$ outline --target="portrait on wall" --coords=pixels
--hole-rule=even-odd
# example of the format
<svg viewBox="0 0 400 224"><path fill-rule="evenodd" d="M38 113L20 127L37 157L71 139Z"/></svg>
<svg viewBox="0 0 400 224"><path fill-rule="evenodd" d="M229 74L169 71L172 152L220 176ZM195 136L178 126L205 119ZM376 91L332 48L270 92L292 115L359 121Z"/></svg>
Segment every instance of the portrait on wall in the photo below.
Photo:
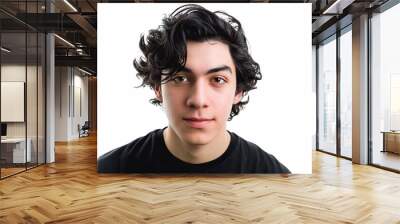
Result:
<svg viewBox="0 0 400 224"><path fill-rule="evenodd" d="M311 174L311 159L312 141L315 125L312 107L313 100L311 58L311 4L222 3L204 4L146 3L124 4L98 3L98 128L97 167L99 173L245 173L274 174Z"/></svg>

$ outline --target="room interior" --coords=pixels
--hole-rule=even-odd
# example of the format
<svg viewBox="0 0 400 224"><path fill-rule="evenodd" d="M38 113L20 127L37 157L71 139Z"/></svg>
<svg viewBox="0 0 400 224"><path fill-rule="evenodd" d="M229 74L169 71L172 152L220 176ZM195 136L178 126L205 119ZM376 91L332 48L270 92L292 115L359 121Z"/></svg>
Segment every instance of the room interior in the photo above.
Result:
<svg viewBox="0 0 400 224"><path fill-rule="evenodd" d="M239 223L399 223L400 193L400 66L398 62L400 47L397 25L400 20L400 3L395 0L262 0L233 2L312 4L312 16L313 90L315 94L315 132L312 151L313 171L312 175L220 175L100 174L96 173L97 113L97 3L162 3L174 1L49 0L2 0L0 4L0 75L1 87L0 202L0 223L32 222L37 223L70 222L94 222L105 223L118 222L171 223L214 222ZM87 133L82 127L89 128Z"/></svg>

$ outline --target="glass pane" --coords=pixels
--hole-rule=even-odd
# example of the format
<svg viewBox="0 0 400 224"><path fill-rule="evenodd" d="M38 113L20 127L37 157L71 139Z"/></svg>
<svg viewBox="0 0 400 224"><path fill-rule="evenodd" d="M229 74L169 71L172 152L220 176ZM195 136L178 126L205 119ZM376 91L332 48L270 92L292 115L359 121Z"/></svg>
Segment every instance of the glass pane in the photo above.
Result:
<svg viewBox="0 0 400 224"><path fill-rule="evenodd" d="M319 124L318 122L319 137L318 139L319 149L327 152L336 153L336 42L335 37L333 40L325 44L319 46L318 51L318 63L319 67L318 74L318 101Z"/></svg>
<svg viewBox="0 0 400 224"><path fill-rule="evenodd" d="M38 130L37 119L37 86L37 82L38 66L37 68L38 60L38 48L37 50L38 42L37 32L31 32L27 34L28 42L27 51L27 100L27 141L29 145L31 153L27 164L28 168L32 167L37 165L37 156L38 158L37 149L37 134Z"/></svg>
<svg viewBox="0 0 400 224"><path fill-rule="evenodd" d="M400 19L400 4L399 4L380 14L375 14L371 20L372 24L372 109L372 163L398 170L400 170L400 85L400 64L398 60L400 57L400 33L397 32Z"/></svg>
<svg viewBox="0 0 400 224"><path fill-rule="evenodd" d="M38 139L38 164L42 164L45 163L45 56L46 58L45 49L45 35L39 32L38 39L38 61L39 59L38 68L38 75L37 79L38 85Z"/></svg>
<svg viewBox="0 0 400 224"><path fill-rule="evenodd" d="M0 12L1 52L2 57L0 62L1 64L1 101L2 141L0 147L0 176L3 178L7 176L45 162L45 77L44 73L45 57L45 35L36 31L31 27ZM22 20L27 19L33 24L37 23L33 14L45 12L45 0L38 1L1 1L0 6Z"/></svg>
<svg viewBox="0 0 400 224"><path fill-rule="evenodd" d="M1 148L1 173L3 177L25 170L26 161L29 160L30 156L29 145L28 146L28 151L26 151L26 137L25 102L26 80L26 34L21 32L22 33L1 33L1 46L3 50L1 50L1 118L3 133L2 131Z"/></svg>
<svg viewBox="0 0 400 224"><path fill-rule="evenodd" d="M38 66L39 62L38 51L39 40L37 31L32 30L28 30L27 37L27 54L27 104L27 141L31 148L31 157L30 162L27 163L28 168L32 167L37 166L38 162L38 72L39 74ZM40 12L40 5L37 0L32 2L27 2L27 9L26 11L29 15ZM37 17L27 18L34 24L38 23Z"/></svg>
<svg viewBox="0 0 400 224"><path fill-rule="evenodd" d="M343 34L340 38L340 65L341 70L340 75L341 75L340 82L340 108L341 112L340 116L341 122L341 155L351 158L352 156L352 34L351 30Z"/></svg>

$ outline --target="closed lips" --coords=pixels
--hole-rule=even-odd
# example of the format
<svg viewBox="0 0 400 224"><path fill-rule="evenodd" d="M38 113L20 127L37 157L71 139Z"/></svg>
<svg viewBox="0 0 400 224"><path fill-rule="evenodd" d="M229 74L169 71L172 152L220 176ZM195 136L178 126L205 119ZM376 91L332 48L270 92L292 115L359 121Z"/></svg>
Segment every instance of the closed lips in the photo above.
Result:
<svg viewBox="0 0 400 224"><path fill-rule="evenodd" d="M184 118L184 120L195 122L212 121L214 119L202 118Z"/></svg>

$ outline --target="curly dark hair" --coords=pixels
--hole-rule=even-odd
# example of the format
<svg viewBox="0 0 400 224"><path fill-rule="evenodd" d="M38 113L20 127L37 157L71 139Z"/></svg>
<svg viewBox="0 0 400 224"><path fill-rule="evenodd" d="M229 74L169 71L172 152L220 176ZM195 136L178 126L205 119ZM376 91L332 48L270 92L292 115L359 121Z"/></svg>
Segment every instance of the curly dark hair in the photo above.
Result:
<svg viewBox="0 0 400 224"><path fill-rule="evenodd" d="M262 78L260 70L259 64L254 61L248 51L248 47L245 35L240 22L232 16L224 12L220 11L212 12L199 5L192 4L188 4L178 8L168 16L164 17L160 26L156 29L150 29L146 39L142 33L139 46L144 56L134 60L134 67L138 71L137 77L143 80L141 86L150 86L150 88L155 89L163 83L172 79L175 74L183 69L185 65L187 52L186 45L187 41L192 41L201 42L209 40L218 40L228 45L236 68L236 82L237 80L236 92L243 91L243 95L247 95L249 91L256 88L256 82ZM249 97L245 101L241 100L239 103L233 105L230 113L229 120L236 116L239 112L249 101ZM162 103L156 98L149 101L157 106ZM162 79L162 75L166 76Z"/></svg>

